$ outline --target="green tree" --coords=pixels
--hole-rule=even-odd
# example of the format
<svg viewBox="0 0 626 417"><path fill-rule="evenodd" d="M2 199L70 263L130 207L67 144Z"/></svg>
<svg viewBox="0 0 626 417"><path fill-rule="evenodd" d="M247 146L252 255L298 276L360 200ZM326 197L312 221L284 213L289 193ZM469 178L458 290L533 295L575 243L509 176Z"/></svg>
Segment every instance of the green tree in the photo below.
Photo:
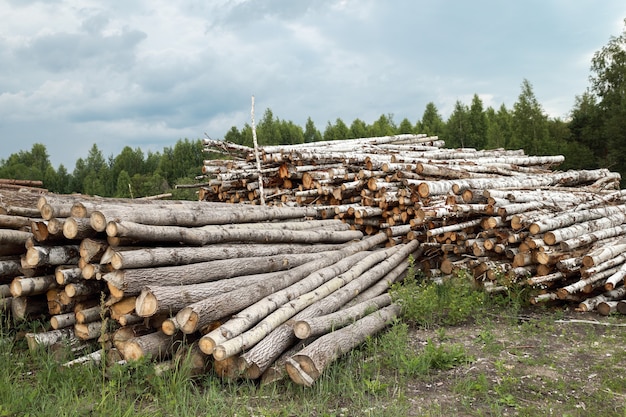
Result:
<svg viewBox="0 0 626 417"><path fill-rule="evenodd" d="M350 126L349 133L349 138L355 138L353 139L361 138L365 138L369 136L370 129L366 123L362 120L358 118L353 120Z"/></svg>
<svg viewBox="0 0 626 417"><path fill-rule="evenodd" d="M415 130L419 133L424 133L430 136L436 135L440 135L444 132L445 128L445 124L437 108L433 102L429 102L426 107L421 120Z"/></svg>
<svg viewBox="0 0 626 417"><path fill-rule="evenodd" d="M549 153L550 146L547 123L548 119L534 94L532 86L528 80L524 79L522 83L522 90L516 103L514 103L512 119L513 129L513 146L523 148L526 153L537 155Z"/></svg>
<svg viewBox="0 0 626 417"><path fill-rule="evenodd" d="M414 128L413 124L409 121L409 119L405 117L400 123L397 129L397 133L400 134L413 134L414 132Z"/></svg>
<svg viewBox="0 0 626 417"><path fill-rule="evenodd" d="M626 19L624 19L624 28L620 36L612 36L607 44L593 55L591 69L592 73L590 77L591 85L591 90L598 98L598 109L601 126L596 141L590 148L602 152L602 148L607 147L603 159L602 164L621 173L624 179L626 172Z"/></svg>
<svg viewBox="0 0 626 417"><path fill-rule="evenodd" d="M280 121L274 118L273 112L268 108L259 122L256 128L257 132L258 145L278 145L283 143L280 127Z"/></svg>
<svg viewBox="0 0 626 417"><path fill-rule="evenodd" d="M468 119L469 124L468 141L467 146L479 149L484 149L487 143L487 118L483 109L483 105L482 101L477 94L474 94L469 110Z"/></svg>
<svg viewBox="0 0 626 417"><path fill-rule="evenodd" d="M459 100L456 100L454 108L446 123L445 135L446 141L446 146L452 148L464 147L468 146L468 136L470 128L469 125L469 108Z"/></svg>
<svg viewBox="0 0 626 417"><path fill-rule="evenodd" d="M303 134L305 143L317 142L322 140L322 135L316 127L311 117L308 117L306 122L305 129Z"/></svg>
<svg viewBox="0 0 626 417"><path fill-rule="evenodd" d="M383 114L370 126L370 137L377 137L395 135L397 130L397 128L393 120L393 115L391 114L387 115Z"/></svg>
<svg viewBox="0 0 626 417"><path fill-rule="evenodd" d="M128 198L135 197L131 192L131 179L129 174L126 170L122 170L117 177L116 190L114 196L121 198Z"/></svg>

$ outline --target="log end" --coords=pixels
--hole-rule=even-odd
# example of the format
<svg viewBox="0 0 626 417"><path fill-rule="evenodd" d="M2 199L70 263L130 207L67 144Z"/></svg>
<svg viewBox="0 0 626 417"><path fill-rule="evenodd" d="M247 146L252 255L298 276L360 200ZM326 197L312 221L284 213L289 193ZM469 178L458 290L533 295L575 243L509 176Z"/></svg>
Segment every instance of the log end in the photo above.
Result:
<svg viewBox="0 0 626 417"><path fill-rule="evenodd" d="M127 341L123 346L123 356L125 360L131 361L135 361L140 359L145 356L145 353L139 344L135 341Z"/></svg>
<svg viewBox="0 0 626 417"><path fill-rule="evenodd" d="M293 327L294 333L299 339L305 339L309 337L310 337L311 329L309 325L306 321L297 321Z"/></svg>
<svg viewBox="0 0 626 417"><path fill-rule="evenodd" d="M180 326L176 318L172 316L172 318L165 319L161 325L161 329L163 333L169 336L173 335L179 330Z"/></svg>
<svg viewBox="0 0 626 417"><path fill-rule="evenodd" d="M216 344L213 338L209 337L209 335L204 335L198 342L200 349L204 354L209 355L213 354Z"/></svg>
<svg viewBox="0 0 626 417"><path fill-rule="evenodd" d="M137 314L141 317L149 317L154 315L157 313L158 305L158 301L156 297L151 292L147 290L143 290L137 298L135 302L135 310Z"/></svg>
<svg viewBox="0 0 626 417"><path fill-rule="evenodd" d="M68 239L75 239L78 233L78 229L79 227L77 221L73 218L71 217L66 219L63 225L63 235Z"/></svg>
<svg viewBox="0 0 626 417"><path fill-rule="evenodd" d="M107 221L106 217L102 212L98 211L95 211L91 213L90 218L90 224L93 229L98 232L102 232L106 230L107 226Z"/></svg>
<svg viewBox="0 0 626 417"><path fill-rule="evenodd" d="M290 378L294 383L300 385L311 387L320 374L309 357L301 355L296 355L287 359L285 367Z"/></svg>

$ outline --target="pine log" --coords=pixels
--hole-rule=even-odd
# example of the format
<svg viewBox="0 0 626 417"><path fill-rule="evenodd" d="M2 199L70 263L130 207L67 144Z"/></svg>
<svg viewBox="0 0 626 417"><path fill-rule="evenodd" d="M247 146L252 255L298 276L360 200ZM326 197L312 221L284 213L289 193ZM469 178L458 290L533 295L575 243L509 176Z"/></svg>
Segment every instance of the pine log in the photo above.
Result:
<svg viewBox="0 0 626 417"><path fill-rule="evenodd" d="M400 314L400 306L392 304L357 321L353 324L323 336L313 342L287 361L286 368L291 379L299 385L312 386L328 365L339 357L362 343L368 337L381 331Z"/></svg>

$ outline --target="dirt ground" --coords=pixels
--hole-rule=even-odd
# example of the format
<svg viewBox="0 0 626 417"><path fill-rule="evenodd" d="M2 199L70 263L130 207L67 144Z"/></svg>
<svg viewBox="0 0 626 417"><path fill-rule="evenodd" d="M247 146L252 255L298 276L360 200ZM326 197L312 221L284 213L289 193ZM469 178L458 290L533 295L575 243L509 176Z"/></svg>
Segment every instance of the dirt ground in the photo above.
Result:
<svg viewBox="0 0 626 417"><path fill-rule="evenodd" d="M441 346L462 345L471 360L450 370L436 371L426 377L410 381L407 392L413 415L454 415L458 416L495 415L530 415L583 416L592 414L605 416L626 415L626 350L626 316L603 317L592 313L579 313L565 309L549 310L545 309L508 317L495 315L478 320L473 324L450 328L429 330L411 329L411 339L417 352L430 341Z"/></svg>

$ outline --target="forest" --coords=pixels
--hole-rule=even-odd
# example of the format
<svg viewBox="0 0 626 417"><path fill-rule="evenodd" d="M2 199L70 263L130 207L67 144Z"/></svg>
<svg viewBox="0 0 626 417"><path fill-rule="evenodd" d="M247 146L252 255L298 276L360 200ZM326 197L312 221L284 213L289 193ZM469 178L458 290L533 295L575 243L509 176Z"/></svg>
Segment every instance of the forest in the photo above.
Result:
<svg viewBox="0 0 626 417"><path fill-rule="evenodd" d="M309 117L304 127L278 118L268 107L256 127L259 145L288 144L412 133L435 135L444 140L447 148L508 149L522 149L529 155L565 155L565 161L558 170L608 168L622 175L622 187L626 184L626 59L626 19L625 28L619 36L611 37L608 43L593 55L590 68L589 85L586 91L575 97L575 103L566 120L548 117L535 95L531 81L523 79L520 94L511 109L502 104L499 108L485 107L478 94L474 94L471 103L456 102L452 112L445 121L433 101L427 104L420 118L414 122L406 118L397 122L392 114L383 114L371 124L358 118L348 124L339 118L319 129ZM21 151L0 160L0 178L32 180L41 180L48 190L58 193L82 193L92 195L133 198L171 192L174 198L186 199L195 197L190 189L175 189L176 185L194 183L201 170L203 160L218 157L202 153L202 140L184 138L158 152L145 153L139 148L125 147L118 156L111 155L106 158L95 143L86 157L78 159L72 172L62 165L55 169L51 164L45 144L35 143L29 151ZM249 123L240 128L234 126L224 135L224 140L252 147L252 129Z"/></svg>

